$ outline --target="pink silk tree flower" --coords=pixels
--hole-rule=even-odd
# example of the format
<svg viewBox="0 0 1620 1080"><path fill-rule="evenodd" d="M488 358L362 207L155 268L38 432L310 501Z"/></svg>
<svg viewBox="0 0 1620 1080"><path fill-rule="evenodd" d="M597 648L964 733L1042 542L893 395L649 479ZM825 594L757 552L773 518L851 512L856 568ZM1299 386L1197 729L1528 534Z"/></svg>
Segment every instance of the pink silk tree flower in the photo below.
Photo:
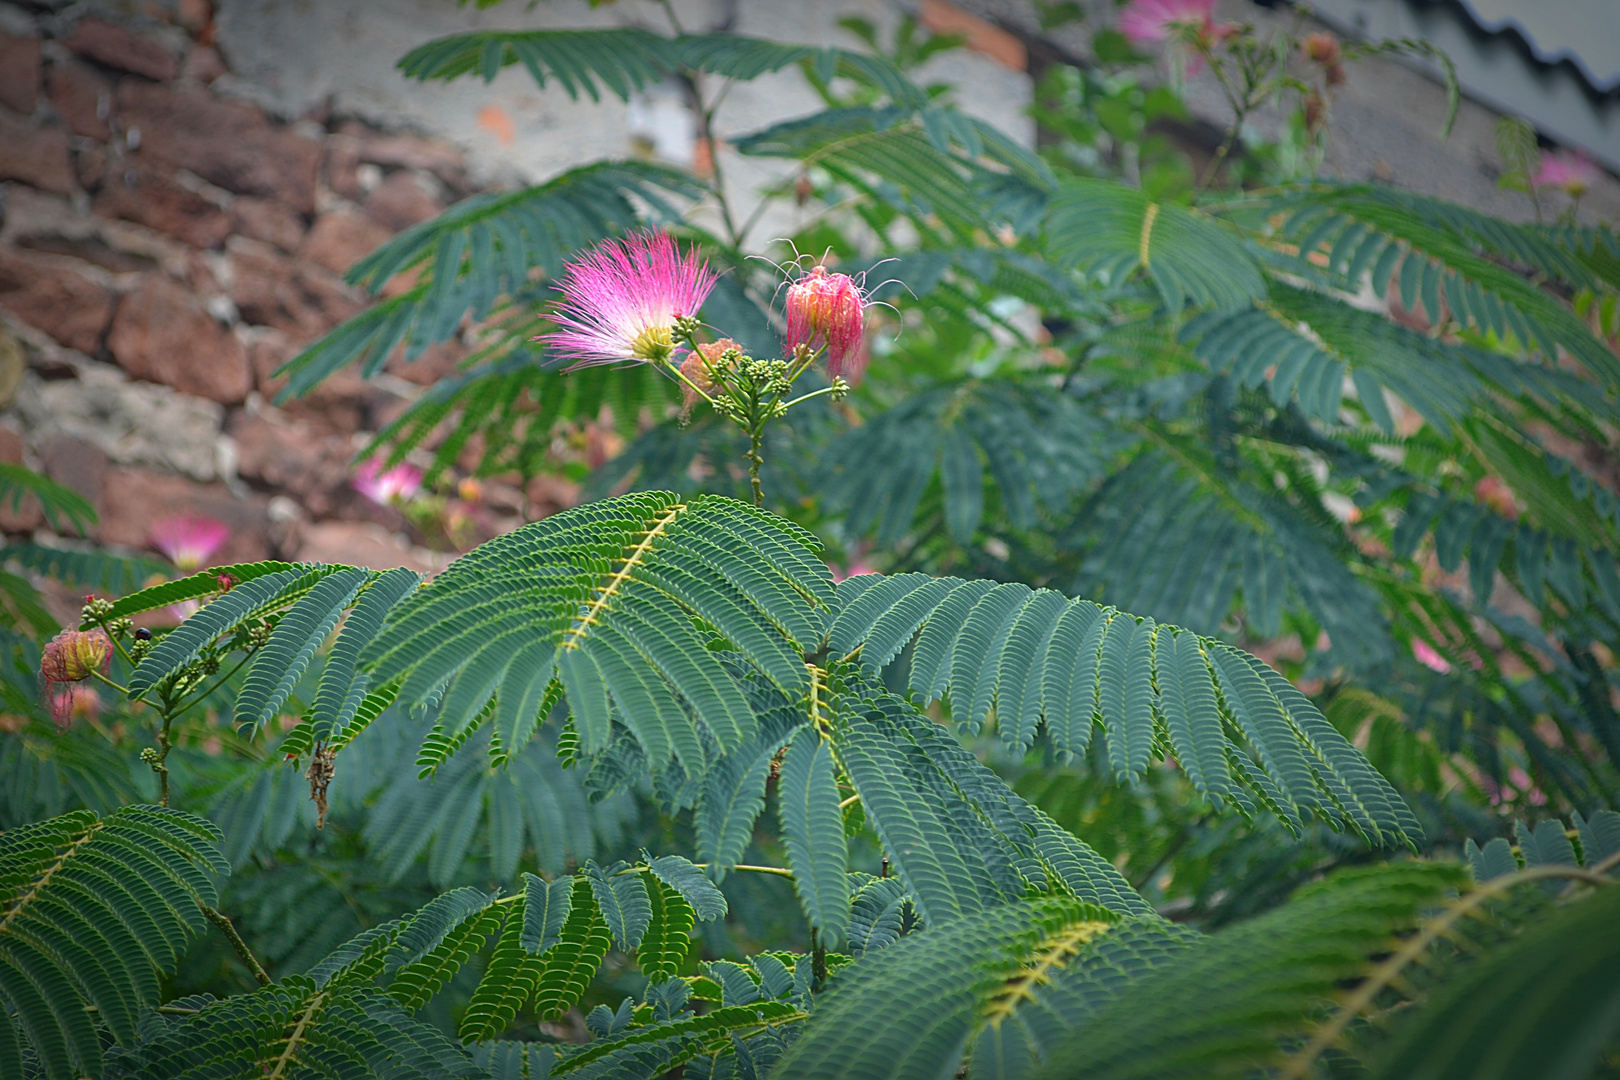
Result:
<svg viewBox="0 0 1620 1080"><path fill-rule="evenodd" d="M45 644L42 653L40 675L42 690L52 718L58 727L65 728L71 723L76 703L77 685L98 672L104 673L109 669L114 644L105 632L99 628L89 631L64 630Z"/></svg>
<svg viewBox="0 0 1620 1080"><path fill-rule="evenodd" d="M825 266L817 265L787 289L785 304L787 321L786 348L790 355L801 345L811 349L826 348L829 374L835 377L847 374L851 382L859 381L868 358L864 346L864 313L866 298L860 286L849 275L828 272Z"/></svg>
<svg viewBox="0 0 1620 1080"><path fill-rule="evenodd" d="M1599 175L1599 168L1582 152L1558 151L1545 157L1531 182L1536 188L1549 187L1561 188L1572 197L1580 197L1595 183Z"/></svg>
<svg viewBox="0 0 1620 1080"><path fill-rule="evenodd" d="M633 361L664 363L674 351L677 319L696 316L718 278L695 252L681 253L670 234L660 230L629 234L621 240L607 240L568 265L561 287L565 299L553 315L558 331L544 337L557 355L571 362L570 368Z"/></svg>
<svg viewBox="0 0 1620 1080"><path fill-rule="evenodd" d="M1140 43L1164 41L1174 36L1175 28L1181 26L1193 27L1201 37L1214 33L1213 18L1214 0L1131 0L1119 19L1119 29L1131 43Z"/></svg>
<svg viewBox="0 0 1620 1080"><path fill-rule="evenodd" d="M1415 658L1426 667L1442 675L1451 673L1451 665L1428 643L1415 637L1410 644Z"/></svg>
<svg viewBox="0 0 1620 1080"><path fill-rule="evenodd" d="M179 569L188 573L199 569L229 538L231 530L225 523L208 517L185 515L160 520L151 528L150 539L152 547L164 555Z"/></svg>
<svg viewBox="0 0 1620 1080"><path fill-rule="evenodd" d="M408 463L402 463L384 472L378 459L370 459L362 464L351 481L351 486L371 501L380 505L390 505L410 498L420 490L423 474L419 468Z"/></svg>

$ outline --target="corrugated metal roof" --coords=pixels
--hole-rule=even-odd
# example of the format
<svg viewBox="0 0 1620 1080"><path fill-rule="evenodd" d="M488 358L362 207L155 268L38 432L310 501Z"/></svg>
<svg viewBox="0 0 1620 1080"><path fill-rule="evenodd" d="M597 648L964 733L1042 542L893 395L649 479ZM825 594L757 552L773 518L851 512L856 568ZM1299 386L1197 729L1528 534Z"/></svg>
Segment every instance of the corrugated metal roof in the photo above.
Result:
<svg viewBox="0 0 1620 1080"><path fill-rule="evenodd" d="M1546 63L1569 62L1578 68L1595 89L1605 93L1620 84L1620 0L1458 0L1462 7L1487 31L1515 30L1525 41L1537 59Z"/></svg>

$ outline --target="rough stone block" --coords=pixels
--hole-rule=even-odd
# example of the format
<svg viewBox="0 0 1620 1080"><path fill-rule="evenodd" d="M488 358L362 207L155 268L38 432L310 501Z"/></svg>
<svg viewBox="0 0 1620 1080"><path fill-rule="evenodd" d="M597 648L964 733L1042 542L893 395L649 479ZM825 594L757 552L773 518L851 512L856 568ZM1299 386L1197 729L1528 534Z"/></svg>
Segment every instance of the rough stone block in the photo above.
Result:
<svg viewBox="0 0 1620 1080"><path fill-rule="evenodd" d="M271 122L260 110L244 104L219 100L201 91L178 89L126 80L118 87L117 104L125 129L139 129L140 149L182 167L230 192L278 198L301 214L314 212L316 178L321 154L319 145Z"/></svg>
<svg viewBox="0 0 1620 1080"><path fill-rule="evenodd" d="M52 64L47 77L48 94L53 105L74 134L103 141L111 136L110 126L114 97L114 88L111 82L86 65L71 61Z"/></svg>
<svg viewBox="0 0 1620 1080"><path fill-rule="evenodd" d="M254 386L243 343L213 318L196 295L161 274L151 272L120 304L108 337L108 348L121 367L134 377L164 384L184 392L226 404L241 401Z"/></svg>
<svg viewBox="0 0 1620 1080"><path fill-rule="evenodd" d="M0 33L0 103L25 116L32 113L37 103L41 76L42 59L40 38L30 36L20 37Z"/></svg>
<svg viewBox="0 0 1620 1080"><path fill-rule="evenodd" d="M98 215L132 221L172 236L195 247L208 248L221 243L232 230L232 216L215 203L180 183L172 168L138 154L125 158L106 180L93 206Z"/></svg>
<svg viewBox="0 0 1620 1080"><path fill-rule="evenodd" d="M8 309L24 322L47 334L61 344L91 356L99 351L103 335L113 315L115 297L111 291L73 268L69 260L38 257L15 251L0 250L0 305Z"/></svg>
<svg viewBox="0 0 1620 1080"><path fill-rule="evenodd" d="M310 230L299 250L301 257L340 275L392 237L393 231L368 218L345 211L337 211L320 216Z"/></svg>
<svg viewBox="0 0 1620 1080"><path fill-rule="evenodd" d="M67 134L59 128L34 126L6 110L0 108L0 180L15 180L41 189L69 195L78 189L71 160Z"/></svg>
<svg viewBox="0 0 1620 1080"><path fill-rule="evenodd" d="M267 243L288 252L295 251L302 241L306 230L303 220L297 213L285 206L272 200L243 196L236 199L231 208L232 227L237 234Z"/></svg>
<svg viewBox="0 0 1620 1080"><path fill-rule="evenodd" d="M298 341L309 341L361 310L362 305L355 293L321 268L284 256L263 244L234 239L228 243L229 294L245 323L282 329Z"/></svg>
<svg viewBox="0 0 1620 1080"><path fill-rule="evenodd" d="M174 51L160 39L127 26L111 23L95 18L84 18L77 23L63 42L70 50L113 68L163 82L171 81L180 75L180 62Z"/></svg>

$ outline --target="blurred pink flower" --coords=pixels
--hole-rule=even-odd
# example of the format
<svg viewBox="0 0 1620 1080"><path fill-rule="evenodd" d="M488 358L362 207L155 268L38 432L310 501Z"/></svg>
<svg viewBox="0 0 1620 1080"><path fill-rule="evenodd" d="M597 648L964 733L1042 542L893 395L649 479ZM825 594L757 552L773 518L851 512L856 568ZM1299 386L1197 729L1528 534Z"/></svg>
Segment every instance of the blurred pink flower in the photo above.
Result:
<svg viewBox="0 0 1620 1080"><path fill-rule="evenodd" d="M877 573L876 569L862 558L857 557L848 564L847 568L842 570L834 564L828 564L835 584L856 576Z"/></svg>
<svg viewBox="0 0 1620 1080"><path fill-rule="evenodd" d="M421 486L423 474L419 468L408 463L402 463L386 471L382 471L381 462L376 459L369 459L360 466L351 482L351 486L371 501L380 505L390 505L396 502L408 499L417 493Z"/></svg>
<svg viewBox="0 0 1620 1080"><path fill-rule="evenodd" d="M787 289L785 304L787 323L786 349L790 355L800 344L813 349L826 347L829 374L833 376L848 375L851 382L860 381L868 356L864 348L864 312L866 300L863 290L849 275L828 272L825 266L817 265Z"/></svg>
<svg viewBox="0 0 1620 1080"><path fill-rule="evenodd" d="M188 573L197 570L224 544L231 534L230 528L222 522L208 517L184 515L165 519L153 525L150 535L151 546L170 560L177 568Z"/></svg>
<svg viewBox="0 0 1620 1080"><path fill-rule="evenodd" d="M1555 187L1561 188L1574 198L1585 193L1599 176L1599 168L1581 151L1558 151L1544 157L1540 167L1531 181L1536 188Z"/></svg>
<svg viewBox="0 0 1620 1080"><path fill-rule="evenodd" d="M1411 643L1412 652L1417 660L1426 667L1440 674L1449 674L1452 666L1431 646L1426 642L1420 639L1414 638Z"/></svg>
<svg viewBox="0 0 1620 1080"><path fill-rule="evenodd" d="M659 230L629 234L622 240L607 240L568 265L561 287L565 299L552 316L559 330L543 339L574 368L627 361L664 362L675 351L675 320L698 314L717 277L694 251L683 256L669 233Z"/></svg>
<svg viewBox="0 0 1620 1080"><path fill-rule="evenodd" d="M1130 42L1139 43L1163 41L1172 37L1177 26L1192 26L1201 37L1214 33L1213 18L1214 0L1131 0L1119 19L1119 29Z"/></svg>

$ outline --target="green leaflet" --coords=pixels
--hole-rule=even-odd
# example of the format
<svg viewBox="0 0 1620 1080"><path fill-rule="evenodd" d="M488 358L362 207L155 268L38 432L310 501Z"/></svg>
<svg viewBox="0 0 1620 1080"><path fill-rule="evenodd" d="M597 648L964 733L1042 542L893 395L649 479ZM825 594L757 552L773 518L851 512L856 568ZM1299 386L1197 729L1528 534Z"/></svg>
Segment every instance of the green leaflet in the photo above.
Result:
<svg viewBox="0 0 1620 1080"><path fill-rule="evenodd" d="M691 944L690 933L695 921L694 911L679 892L655 877L646 882L646 891L650 904L650 920L636 949L637 963L642 973L654 984L673 978L678 974Z"/></svg>
<svg viewBox="0 0 1620 1080"><path fill-rule="evenodd" d="M847 881L847 853L832 744L823 738L819 729L813 725L799 728L781 764L778 792L778 810L790 867L794 873L794 885L812 927L819 932L822 946L834 948L846 934L850 911Z"/></svg>
<svg viewBox="0 0 1620 1080"><path fill-rule="evenodd" d="M597 907L592 885L582 877L576 877L571 911L553 948L542 958L544 966L534 997L534 1010L541 1020L554 1019L562 1015L580 999L606 954L613 939Z"/></svg>
<svg viewBox="0 0 1620 1080"><path fill-rule="evenodd" d="M462 1040L474 1042L489 1040L502 1034L532 997L546 968L545 959L531 954L522 944L525 918L520 910L512 909L506 913L501 933L484 974L472 996L459 1026L458 1034Z"/></svg>
<svg viewBox="0 0 1620 1080"><path fill-rule="evenodd" d="M372 579L372 571L349 567L324 578L282 615L264 648L256 654L235 702L233 720L241 734L251 736L277 712L297 683L317 649L323 643L359 590Z"/></svg>
<svg viewBox="0 0 1620 1080"><path fill-rule="evenodd" d="M650 861L650 872L664 883L677 890L692 907L698 919L708 921L723 917L727 911L727 903L723 894L703 874L702 870L682 856L661 856Z"/></svg>
<svg viewBox="0 0 1620 1080"><path fill-rule="evenodd" d="M527 872L524 876L523 929L521 943L526 950L537 955L543 954L557 943L572 909L574 882L572 878L560 878L549 883Z"/></svg>
<svg viewBox="0 0 1620 1080"><path fill-rule="evenodd" d="M627 952L635 950L653 917L647 888L640 874L629 871L628 863L619 862L605 869L593 862L587 862L580 876L589 883L596 901L617 946Z"/></svg>

